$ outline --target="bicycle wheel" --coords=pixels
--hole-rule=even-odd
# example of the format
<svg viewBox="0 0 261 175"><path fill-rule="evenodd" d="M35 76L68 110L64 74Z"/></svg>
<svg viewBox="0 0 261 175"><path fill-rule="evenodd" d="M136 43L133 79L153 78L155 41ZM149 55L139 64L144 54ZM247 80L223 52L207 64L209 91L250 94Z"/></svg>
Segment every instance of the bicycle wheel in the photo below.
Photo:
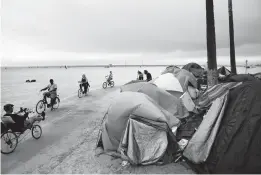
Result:
<svg viewBox="0 0 261 175"><path fill-rule="evenodd" d="M5 154L9 154L13 152L16 148L18 143L18 139L15 133L11 132L12 131L8 131L6 132L1 135L1 153Z"/></svg>
<svg viewBox="0 0 261 175"><path fill-rule="evenodd" d="M42 130L40 125L33 125L31 130L32 136L34 139L39 139L40 138L42 134Z"/></svg>
<svg viewBox="0 0 261 175"><path fill-rule="evenodd" d="M78 96L80 99L83 95L82 90L80 88L78 91Z"/></svg>
<svg viewBox="0 0 261 175"><path fill-rule="evenodd" d="M53 107L53 109L58 109L60 101L59 97L55 97Z"/></svg>
<svg viewBox="0 0 261 175"><path fill-rule="evenodd" d="M106 89L107 87L107 82L104 82L103 84L103 88Z"/></svg>
<svg viewBox="0 0 261 175"><path fill-rule="evenodd" d="M43 100L41 100L37 103L36 107L36 111L39 115L40 114L45 111L46 107L46 106Z"/></svg>
<svg viewBox="0 0 261 175"><path fill-rule="evenodd" d="M111 81L110 86L110 87L114 87L114 81Z"/></svg>

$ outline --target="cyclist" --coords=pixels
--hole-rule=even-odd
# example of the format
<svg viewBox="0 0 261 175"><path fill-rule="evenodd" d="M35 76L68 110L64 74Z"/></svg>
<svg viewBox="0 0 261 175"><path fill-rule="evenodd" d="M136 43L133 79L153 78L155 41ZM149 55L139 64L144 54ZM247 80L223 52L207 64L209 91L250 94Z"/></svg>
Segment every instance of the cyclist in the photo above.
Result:
<svg viewBox="0 0 261 175"><path fill-rule="evenodd" d="M46 99L46 97L50 97L51 99L51 104L48 104L47 107L50 107L50 105L53 109L53 101L57 95L57 86L54 82L53 79L50 79L50 84L46 87L40 90L41 91L47 90L48 88L48 92L45 92L43 93L45 102L47 102Z"/></svg>
<svg viewBox="0 0 261 175"><path fill-rule="evenodd" d="M79 81L80 85L80 88L82 92L82 87L84 87L84 89L83 94L87 94L87 90L90 86L89 81L88 83L88 79L87 79L85 74L83 74L82 77L81 81Z"/></svg>
<svg viewBox="0 0 261 175"><path fill-rule="evenodd" d="M109 77L107 79L108 84L110 84L112 79L113 79L113 75L111 70L110 73L108 76L105 77Z"/></svg>
<svg viewBox="0 0 261 175"><path fill-rule="evenodd" d="M25 128L30 128L35 121L38 121L45 120L45 114L41 115L35 115L27 119L29 113L27 112L27 108L20 108L20 111L14 113L13 110L14 105L12 104L8 104L4 105L4 110L6 113L2 118L2 122L5 124L13 124L14 127L19 130ZM19 115L22 113L24 113L23 115Z"/></svg>

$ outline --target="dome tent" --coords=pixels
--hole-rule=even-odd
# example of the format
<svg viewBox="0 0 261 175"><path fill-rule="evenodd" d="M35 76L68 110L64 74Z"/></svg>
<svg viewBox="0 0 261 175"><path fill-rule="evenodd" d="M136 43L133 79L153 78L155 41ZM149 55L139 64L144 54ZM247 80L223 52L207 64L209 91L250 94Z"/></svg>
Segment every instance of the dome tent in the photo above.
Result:
<svg viewBox="0 0 261 175"><path fill-rule="evenodd" d="M101 148L106 154L113 155L129 161L131 164L140 165L147 165L161 162L166 163L173 161L174 157L178 151L178 144L170 128L179 125L180 121L167 111L161 107L152 99L146 94L135 92L122 92L111 105L106 114L101 131L99 134L97 144L97 148Z"/></svg>
<svg viewBox="0 0 261 175"><path fill-rule="evenodd" d="M126 92L126 91L143 93L147 95L151 98L159 105L164 109L171 113L174 116L180 119L183 118L187 117L189 115L187 109L182 104L180 99L179 98L179 97L174 96L170 93L162 89L157 87L155 84L147 82L139 82L141 83L136 83L125 85L121 87L121 92Z"/></svg>
<svg viewBox="0 0 261 175"><path fill-rule="evenodd" d="M161 75L153 80L152 83L153 83L158 87L164 90L165 90L174 96L178 98L183 94L183 89L178 79L171 73L168 73Z"/></svg>
<svg viewBox="0 0 261 175"><path fill-rule="evenodd" d="M190 72L196 77L198 78L199 77L203 77L205 71L204 68L203 68L199 65L196 63L189 63L187 64L181 68L184 69Z"/></svg>
<svg viewBox="0 0 261 175"><path fill-rule="evenodd" d="M180 68L176 66L172 65L167 67L166 67L164 71L161 73L162 75L168 73L174 73L175 70L179 70Z"/></svg>

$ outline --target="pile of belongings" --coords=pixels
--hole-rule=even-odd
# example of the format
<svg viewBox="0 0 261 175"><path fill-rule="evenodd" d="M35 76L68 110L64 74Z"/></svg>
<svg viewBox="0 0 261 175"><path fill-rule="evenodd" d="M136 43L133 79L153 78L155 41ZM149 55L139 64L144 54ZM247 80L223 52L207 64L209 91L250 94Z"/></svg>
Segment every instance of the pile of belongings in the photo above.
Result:
<svg viewBox="0 0 261 175"><path fill-rule="evenodd" d="M118 157L132 165L164 164L177 161L183 159L197 172L202 173L261 173L261 144L260 140L261 136L261 87L261 81L256 79L251 81L241 82L234 81L218 84L208 89L200 95L197 89L196 78L189 70L174 68L166 72L149 82L131 82L126 84L121 87L121 93L116 97L104 116L96 147L102 149L103 153Z"/></svg>

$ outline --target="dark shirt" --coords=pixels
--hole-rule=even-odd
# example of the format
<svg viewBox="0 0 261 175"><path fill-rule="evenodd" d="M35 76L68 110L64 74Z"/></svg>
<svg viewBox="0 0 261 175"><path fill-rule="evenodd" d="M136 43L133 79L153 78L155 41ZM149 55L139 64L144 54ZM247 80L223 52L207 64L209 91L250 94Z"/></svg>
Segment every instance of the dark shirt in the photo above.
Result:
<svg viewBox="0 0 261 175"><path fill-rule="evenodd" d="M148 73L146 74L147 78L147 82L148 81L152 80L152 77L150 73Z"/></svg>
<svg viewBox="0 0 261 175"><path fill-rule="evenodd" d="M28 114L23 116L22 116L15 114L6 114L3 116L10 116L12 119L16 124L16 126L21 127L25 126L24 125L24 122L28 116Z"/></svg>
<svg viewBox="0 0 261 175"><path fill-rule="evenodd" d="M83 79L82 77L82 81L81 79L82 84L86 84L88 86L86 87L90 86L87 80L88 79Z"/></svg>
<svg viewBox="0 0 261 175"><path fill-rule="evenodd" d="M139 78L138 76L139 80L143 80L143 74L139 74Z"/></svg>

